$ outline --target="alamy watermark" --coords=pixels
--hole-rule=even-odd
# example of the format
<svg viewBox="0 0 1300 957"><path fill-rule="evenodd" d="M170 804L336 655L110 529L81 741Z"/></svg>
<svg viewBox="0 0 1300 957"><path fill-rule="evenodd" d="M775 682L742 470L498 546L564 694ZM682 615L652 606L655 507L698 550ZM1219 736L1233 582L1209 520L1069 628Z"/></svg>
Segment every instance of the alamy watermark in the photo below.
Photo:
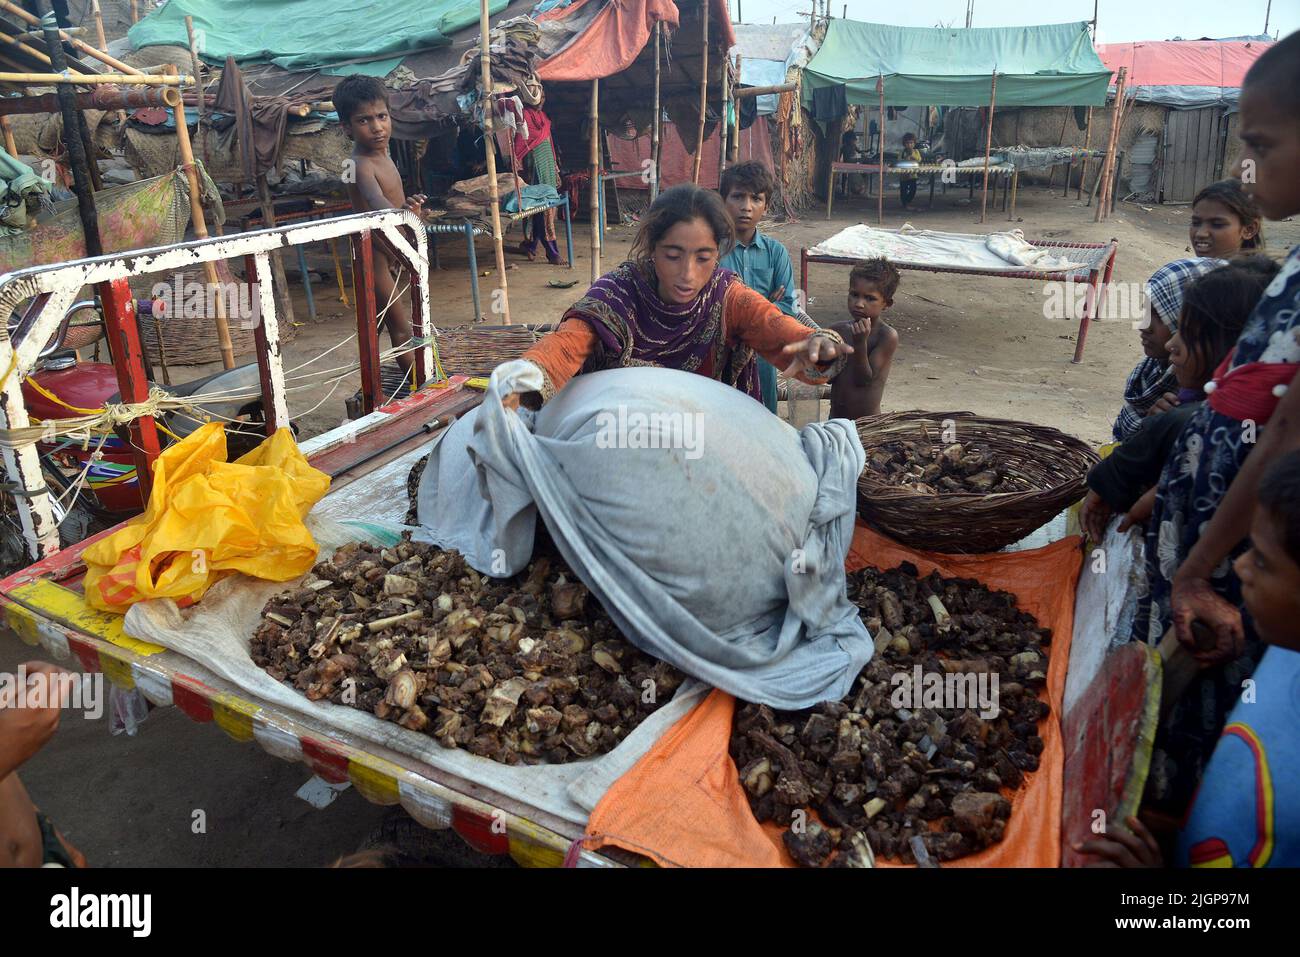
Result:
<svg viewBox="0 0 1300 957"><path fill-rule="evenodd" d="M207 283L183 280L182 274L177 273L172 283L156 282L151 290L154 314L158 319L212 317L217 315L220 303L228 320L237 320L244 329L256 328L261 321L260 287L258 283L230 282Z"/></svg>
<svg viewBox="0 0 1300 957"><path fill-rule="evenodd" d="M77 673L55 670L28 671L26 665L19 665L15 674L0 672L0 708L39 709L54 707L66 707L84 711L86 719L97 719L103 716L105 700L104 676L99 673Z"/></svg>
<svg viewBox="0 0 1300 957"><path fill-rule="evenodd" d="M1000 714L999 697L999 676L997 672L925 672L921 664L916 664L911 672L898 672L891 676L892 693L889 704L896 709L919 710L923 708L934 709L978 709L978 716L989 721Z"/></svg>
<svg viewBox="0 0 1300 957"><path fill-rule="evenodd" d="M1091 319L1131 321L1135 329L1144 327L1150 320L1150 301L1144 282L1112 282L1097 286L1096 290L1087 282L1060 281L1043 283L1043 317L1049 319L1079 319L1089 310Z"/></svg>
<svg viewBox="0 0 1300 957"><path fill-rule="evenodd" d="M602 411L596 417L596 446L602 449L683 449L687 460L699 459L703 453L704 412L646 412L630 410L624 405L619 405L616 411Z"/></svg>

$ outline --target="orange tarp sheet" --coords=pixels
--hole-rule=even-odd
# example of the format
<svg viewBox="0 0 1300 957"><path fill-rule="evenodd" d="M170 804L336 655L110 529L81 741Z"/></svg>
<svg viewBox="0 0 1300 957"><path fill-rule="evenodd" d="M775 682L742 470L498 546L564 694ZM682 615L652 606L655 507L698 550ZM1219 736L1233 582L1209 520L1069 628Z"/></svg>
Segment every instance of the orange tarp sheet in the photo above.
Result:
<svg viewBox="0 0 1300 957"><path fill-rule="evenodd" d="M610 0L586 28L566 46L537 66L537 76L544 81L585 81L613 76L627 69L642 51L651 37L655 21L661 21L675 29L679 24L679 12L673 0ZM725 0L711 0L710 47L717 45L713 38L720 33L728 50L736 43ZM543 15L541 19L560 20L572 15L592 0L583 0L564 9Z"/></svg>
<svg viewBox="0 0 1300 957"><path fill-rule="evenodd" d="M794 866L781 844L779 826L760 826L753 817L728 750L735 699L717 690L676 724L636 765L616 782L593 811L588 826L588 848L615 845L641 854L665 866ZM992 866L1052 867L1059 866L1063 755L1059 716L1068 665L1076 583L1083 559L1077 535L1031 551L973 556L942 555L912 551L858 524L846 563L850 571L869 565L889 569L906 560L914 563L923 575L937 568L942 575L976 578L990 587L1015 593L1022 607L1051 629L1047 692L1052 711L1042 724L1044 747L1039 768L1013 796L1013 812L1003 841L945 866L987 867Z"/></svg>

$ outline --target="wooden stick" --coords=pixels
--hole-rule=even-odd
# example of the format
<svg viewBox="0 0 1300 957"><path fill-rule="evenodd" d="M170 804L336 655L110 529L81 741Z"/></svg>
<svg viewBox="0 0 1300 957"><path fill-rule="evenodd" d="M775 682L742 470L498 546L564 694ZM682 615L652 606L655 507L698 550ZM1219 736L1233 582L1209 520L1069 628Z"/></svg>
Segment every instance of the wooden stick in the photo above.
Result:
<svg viewBox="0 0 1300 957"><path fill-rule="evenodd" d="M878 224L883 224L883 201L885 190L885 180L884 176L885 166L885 152L884 147L886 136L886 113L883 74L879 74L877 84L877 91L879 95L879 120L878 153Z"/></svg>
<svg viewBox="0 0 1300 957"><path fill-rule="evenodd" d="M1081 194L1085 184L1087 170L1090 157L1085 152L1090 150L1091 126L1093 108L1088 106L1085 128L1085 141L1084 145L1085 155L1082 162L1080 177L1076 193L1076 200L1081 198Z"/></svg>
<svg viewBox="0 0 1300 957"><path fill-rule="evenodd" d="M1099 222L1103 219L1109 185L1109 180L1113 167L1127 74L1127 67L1120 67L1117 80L1117 91L1112 116L1112 123L1106 152L1100 176L1100 191L1098 195L1098 202L1094 217L1094 222Z"/></svg>
<svg viewBox="0 0 1300 957"><path fill-rule="evenodd" d="M592 79L589 113L590 132L589 137L589 201L591 221L591 279L593 283L600 278L601 272L600 220L601 214L600 196L602 187L599 164L599 122L598 111L599 79Z"/></svg>
<svg viewBox="0 0 1300 957"><path fill-rule="evenodd" d="M36 85L91 85L102 84L168 86L174 87L195 82L191 76L178 76L138 74L86 74L72 73L68 75L53 73L0 72L0 82Z"/></svg>
<svg viewBox="0 0 1300 957"><path fill-rule="evenodd" d="M286 328L295 321L293 302L279 249L270 254L271 275L277 300L277 308L280 314L279 318L286 324ZM277 223L273 200L266 174L261 172L255 176L263 227L275 227Z"/></svg>
<svg viewBox="0 0 1300 957"><path fill-rule="evenodd" d="M785 83L780 85L738 88L732 92L733 99L744 99L761 95L778 94L785 92L795 92L798 88L798 83Z"/></svg>
<svg viewBox="0 0 1300 957"><path fill-rule="evenodd" d="M31 57L49 66L53 69L52 62L48 55L36 49L5 33L0 32L0 41L21 51ZM73 71L74 76L79 77L83 75L82 73Z"/></svg>
<svg viewBox="0 0 1300 957"><path fill-rule="evenodd" d="M139 21L138 8L138 0L130 0L130 9L132 26Z"/></svg>
<svg viewBox="0 0 1300 957"><path fill-rule="evenodd" d="M494 111L491 98L492 86L490 67L490 32L488 0L480 0L480 83L485 105L485 153L491 204L491 218L493 230L494 249L502 301L501 306L504 324L511 324L507 286L506 267L500 211L500 201L497 179L494 127Z"/></svg>
<svg viewBox="0 0 1300 957"><path fill-rule="evenodd" d="M661 47L662 21L656 21L654 29L654 51L655 55L654 68L653 117L651 134L652 142L653 178L651 184L651 203L657 199L659 191L661 128L662 124L661 84Z"/></svg>
<svg viewBox="0 0 1300 957"><path fill-rule="evenodd" d="M996 94L996 71L992 73L989 112L986 133L986 148L984 160L983 188L980 223L984 223L986 218L987 199L991 145L992 128Z"/></svg>
<svg viewBox="0 0 1300 957"><path fill-rule="evenodd" d="M5 149L12 157L17 158L17 149L12 129L12 125L8 115L0 115L0 130L3 134L4 146Z"/></svg>
<svg viewBox="0 0 1300 957"><path fill-rule="evenodd" d="M92 0L92 15L96 32L96 42L97 46L101 52L106 52L107 44L101 9L99 0Z"/></svg>
<svg viewBox="0 0 1300 957"><path fill-rule="evenodd" d="M728 138L729 150L729 162L733 165L739 161L739 141L740 137L739 118L739 109L736 97L736 85L739 81L742 57L737 54L734 73L735 82L730 85L731 107L727 112L730 118L731 126Z"/></svg>
<svg viewBox="0 0 1300 957"><path fill-rule="evenodd" d="M183 167L186 173L190 194L191 215L196 238L204 239L209 237L201 196L201 183L198 175L179 90L175 90L172 106L176 124L178 144ZM215 298L216 324L223 367L229 369L235 366L233 350L225 309L225 296L219 293ZM204 266L205 277L209 286L217 286L219 282L215 262L206 262ZM177 79L176 66L168 64L167 79ZM246 281L252 282L254 277L246 277Z"/></svg>
<svg viewBox="0 0 1300 957"><path fill-rule="evenodd" d="M197 106L199 115L198 128L200 152L206 165L209 161L209 155L207 147L206 108L206 96L203 92L203 88L201 80L201 65L192 15L185 17L192 66L198 86Z"/></svg>
<svg viewBox="0 0 1300 957"><path fill-rule="evenodd" d="M1131 95L1127 95L1120 114L1118 131L1116 139L1116 157L1110 180L1110 189L1108 193L1106 215L1108 216L1113 210L1115 199L1115 190L1119 177L1122 172L1120 153L1118 147L1123 135L1123 130L1128 118L1130 110L1136 100L1136 90Z"/></svg>
<svg viewBox="0 0 1300 957"><path fill-rule="evenodd" d="M730 129L729 88L729 57L724 56L721 74L721 87L723 107L723 114L719 138L720 142L719 175L725 169L728 150Z"/></svg>
<svg viewBox="0 0 1300 957"><path fill-rule="evenodd" d="M107 54L106 49L107 45L98 0L93 0L92 8L97 32L97 41L102 49L96 49L64 31L59 31L60 38L67 42L80 53L90 56L122 73L131 74L140 74L139 70ZM7 0L0 0L0 10L6 11L30 24L37 26L41 25L41 20L21 7Z"/></svg>
<svg viewBox="0 0 1300 957"><path fill-rule="evenodd" d="M702 22L702 55L699 106L699 118L697 134L697 142L693 164L692 183L698 185L703 152L705 121L707 109L707 85L709 62L709 30L710 12L708 0L701 0Z"/></svg>

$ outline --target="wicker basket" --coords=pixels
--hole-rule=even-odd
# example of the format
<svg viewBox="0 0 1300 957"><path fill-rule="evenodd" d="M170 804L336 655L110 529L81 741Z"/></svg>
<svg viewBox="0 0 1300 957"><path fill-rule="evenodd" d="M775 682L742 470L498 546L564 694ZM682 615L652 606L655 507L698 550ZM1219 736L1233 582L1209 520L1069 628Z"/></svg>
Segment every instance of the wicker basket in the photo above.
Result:
<svg viewBox="0 0 1300 957"><path fill-rule="evenodd" d="M140 333L147 353L156 363L159 357L158 332L161 328L167 366L195 365L220 361L221 353L214 316L187 317L176 314L166 316L156 325L149 317L141 316L139 320ZM235 357L253 355L255 347L255 334L251 326L232 316L227 323ZM156 284L163 283L174 287L177 273L145 275L131 282L132 290L138 299L150 298ZM182 291L193 288L187 284L205 284L205 274L200 266L179 272ZM225 263L217 263L218 278L222 283L231 284L240 282ZM296 333L295 327L282 319L279 325L280 344L292 341Z"/></svg>
<svg viewBox="0 0 1300 957"><path fill-rule="evenodd" d="M439 356L444 370L450 375L460 374L483 377L489 377L498 364L518 358L536 343L545 332L550 330L546 327L515 324L510 326L484 325L445 328L437 334L436 339Z"/></svg>
<svg viewBox="0 0 1300 957"><path fill-rule="evenodd" d="M1018 476L1033 486L1032 490L989 494L967 493L926 494L895 486L868 467L858 479L859 513L868 524L902 543L922 550L945 553L980 553L996 551L1025 537L1086 494L1086 474L1099 457L1082 441L1054 429L1023 422L977 416L968 412L938 412L904 411L857 419L858 434L867 453L887 443L908 439L938 444L946 419L955 423L956 441L994 455L1002 472Z"/></svg>

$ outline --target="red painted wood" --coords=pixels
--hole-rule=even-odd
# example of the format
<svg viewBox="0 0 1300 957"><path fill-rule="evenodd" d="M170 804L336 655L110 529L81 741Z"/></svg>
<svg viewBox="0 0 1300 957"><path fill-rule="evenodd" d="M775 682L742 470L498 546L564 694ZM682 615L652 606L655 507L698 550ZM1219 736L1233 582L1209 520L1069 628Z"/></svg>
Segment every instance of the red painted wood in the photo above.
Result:
<svg viewBox="0 0 1300 957"><path fill-rule="evenodd" d="M495 855L509 853L509 838L504 826L505 816L497 819L471 811L459 806L452 805L452 827L467 843L480 852ZM493 824L499 833L494 833Z"/></svg>
<svg viewBox="0 0 1300 957"><path fill-rule="evenodd" d="M148 398L149 379L143 355L132 292L125 278L98 285L97 289L102 305L107 338L111 343L122 402L141 402ZM152 485L152 465L160 451L155 423L152 417L140 417L129 426L131 440L136 449L135 456L138 483L142 509L147 502Z"/></svg>
<svg viewBox="0 0 1300 957"><path fill-rule="evenodd" d="M324 742L302 737L300 743L304 759L313 772L328 783L339 784L348 781L348 759L345 753Z"/></svg>
<svg viewBox="0 0 1300 957"><path fill-rule="evenodd" d="M362 414L373 412L383 401L379 365L379 348L376 321L377 310L374 282L374 258L372 230L364 230L352 236L354 297L356 305L360 369L362 382Z"/></svg>
<svg viewBox="0 0 1300 957"><path fill-rule="evenodd" d="M63 629L68 641L69 647L87 673L97 673L102 672L102 666L98 649L93 645L79 638L75 637L65 629Z"/></svg>
<svg viewBox="0 0 1300 957"><path fill-rule="evenodd" d="M172 681L173 704L194 721L204 723L212 721L213 717L210 697L214 690L193 678L177 674Z"/></svg>
<svg viewBox="0 0 1300 957"><path fill-rule="evenodd" d="M263 409L265 420L265 433L270 437L282 425L289 423L279 423L272 397L272 383L265 326L261 318L261 306L259 297L258 320L254 329L256 358L258 363ZM245 283L253 287L258 281L255 255L247 255L245 259Z"/></svg>

